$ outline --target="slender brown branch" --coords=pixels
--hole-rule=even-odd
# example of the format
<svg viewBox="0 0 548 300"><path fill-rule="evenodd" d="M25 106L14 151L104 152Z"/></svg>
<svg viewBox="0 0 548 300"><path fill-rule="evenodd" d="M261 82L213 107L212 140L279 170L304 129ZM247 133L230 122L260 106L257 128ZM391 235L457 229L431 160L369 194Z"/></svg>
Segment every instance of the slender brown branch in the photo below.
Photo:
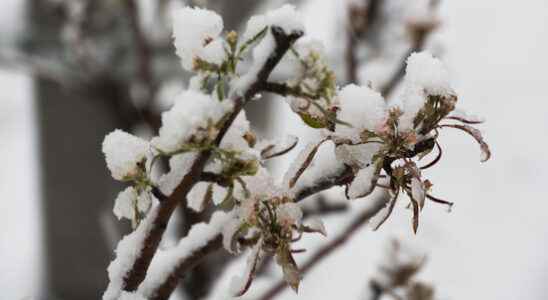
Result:
<svg viewBox="0 0 548 300"><path fill-rule="evenodd" d="M358 83L358 78L357 74L359 63L356 54L360 41L365 37L375 21L379 13L380 0L368 0L363 8L354 4L349 6L348 11L348 16L349 22L347 32L347 43L345 52L346 66L346 75L347 83Z"/></svg>
<svg viewBox="0 0 548 300"><path fill-rule="evenodd" d="M200 153L192 165L189 171L175 190L165 201L161 202L157 216L152 222L152 227L145 240L139 255L124 278L123 289L127 291L135 291L144 279L153 257L157 250L162 237L173 212L179 203L185 204L186 201L182 201L201 177L203 170L212 153L209 149ZM276 47L259 72L256 80L249 88L243 96L234 98L234 108L220 129L214 142L214 145L218 146L226 133L246 103L256 95L263 87L269 76L272 71L294 42L302 36L302 32L294 32L290 34L286 34L281 28L273 26L271 30L276 42ZM153 299L167 299L171 294L178 280L186 270L194 266L194 260L187 261L176 267L178 272L169 277L177 278L174 282L168 281L161 285L156 291Z"/></svg>
<svg viewBox="0 0 548 300"><path fill-rule="evenodd" d="M203 258L221 248L222 244L217 244L216 240L221 238L220 232L218 236L194 252L202 254L190 257L183 260L180 263L176 268L174 273L170 274L169 281L167 281L154 292L153 291L151 300L156 300L167 299L171 292L169 288L174 287L175 282L172 282L173 278L178 278L179 281L182 278L195 266L200 263ZM310 188L304 188L305 192L298 193L295 200L298 202L313 194L326 190L347 181L349 175L347 170L345 167L345 171L335 170L331 176L324 176L322 180L319 181ZM325 178L332 178L329 180L325 180Z"/></svg>
<svg viewBox="0 0 548 300"><path fill-rule="evenodd" d="M375 216L385 205L387 200L386 194L381 195L375 200L372 206L367 208L354 218L350 224L341 232L339 236L321 248L311 257L308 260L300 269L301 274L303 275L309 271L315 266L346 243L350 238L354 234L363 226L369 222L371 218ZM264 300L269 300L275 297L287 287L286 282L281 280L261 296L257 299Z"/></svg>
<svg viewBox="0 0 548 300"><path fill-rule="evenodd" d="M141 118L154 130L158 130L161 124L159 115L153 111L154 98L157 92L157 88L153 71L152 51L144 31L140 23L140 15L136 0L126 0L125 2L129 18L130 28L133 38L136 50L137 78L137 83L142 87L144 87L144 92L139 102L143 103L144 105L140 110Z"/></svg>

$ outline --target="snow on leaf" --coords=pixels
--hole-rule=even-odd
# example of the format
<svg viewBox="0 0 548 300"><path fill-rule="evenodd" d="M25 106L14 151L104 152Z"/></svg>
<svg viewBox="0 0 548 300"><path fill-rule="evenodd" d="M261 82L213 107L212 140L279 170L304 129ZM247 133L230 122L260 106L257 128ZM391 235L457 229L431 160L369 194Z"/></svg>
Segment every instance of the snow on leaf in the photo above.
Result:
<svg viewBox="0 0 548 300"><path fill-rule="evenodd" d="M250 254L247 259L246 267L242 275L233 277L230 284L230 290L231 294L235 297L239 297L245 294L251 285L253 280L259 263L261 259L261 253L262 241L259 241L252 249Z"/></svg>
<svg viewBox="0 0 548 300"><path fill-rule="evenodd" d="M287 135L284 140L280 141L275 141L265 146L261 151L261 157L264 161L275 157L283 155L289 152L294 149L297 145L299 139L294 135Z"/></svg>
<svg viewBox="0 0 548 300"><path fill-rule="evenodd" d="M222 232L223 238L223 247L230 253L238 253L237 244L236 246L235 240L242 227L242 221L239 219L233 219L226 224Z"/></svg>
<svg viewBox="0 0 548 300"><path fill-rule="evenodd" d="M300 177L311 164L318 149L326 140L326 138L317 143L311 143L307 144L290 166L284 177L284 185L290 189L294 187Z"/></svg>
<svg viewBox="0 0 548 300"><path fill-rule="evenodd" d="M380 168L374 163L365 168L359 170L354 179L350 185L348 189L348 195L349 199L353 199L362 198L367 196L375 189L377 181L379 177Z"/></svg>
<svg viewBox="0 0 548 300"><path fill-rule="evenodd" d="M311 233L319 233L327 237L327 233L323 221L317 218L313 218L309 220L306 223L301 226L301 228L304 232Z"/></svg>
<svg viewBox="0 0 548 300"><path fill-rule="evenodd" d="M491 155L491 153L490 149L488 145L484 140L480 131L480 130L477 129L473 127L467 125L449 124L447 125L443 125L440 127L447 127L459 129L467 133L473 137L478 143L480 145L481 153L481 162L485 162L490 159Z"/></svg>
<svg viewBox="0 0 548 300"><path fill-rule="evenodd" d="M276 256L276 261L282 268L283 273L285 282L292 288L295 293L297 294L301 278L301 274L290 250L286 247L283 247L277 251Z"/></svg>
<svg viewBox="0 0 548 300"><path fill-rule="evenodd" d="M135 220L135 207L134 205L137 200L138 195L136 190L132 187L127 187L125 190L119 193L115 201L115 204L113 210L115 216L119 219L125 218L129 220Z"/></svg>
<svg viewBox="0 0 548 300"><path fill-rule="evenodd" d="M421 209L424 207L425 200L426 196L426 193L424 184L421 180L414 177L411 180L411 194L413 199L417 201Z"/></svg>

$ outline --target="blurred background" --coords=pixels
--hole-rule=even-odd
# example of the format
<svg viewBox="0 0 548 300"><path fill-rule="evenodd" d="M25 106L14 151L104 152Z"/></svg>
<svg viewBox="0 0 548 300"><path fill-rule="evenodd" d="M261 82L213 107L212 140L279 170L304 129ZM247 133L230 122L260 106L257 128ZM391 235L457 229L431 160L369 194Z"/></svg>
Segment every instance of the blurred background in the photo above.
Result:
<svg viewBox="0 0 548 300"><path fill-rule="evenodd" d="M446 207L429 203L422 214L421 226L416 236L411 231L409 210L402 206L378 232L363 226L345 245L306 274L298 296L287 288L276 299L370 299L371 285L393 240L400 242L410 254L428 257L416 278L435 290L435 299L548 299L548 260L548 205L544 196L548 162L546 135L548 128L546 93L548 61L548 2L541 0L428 1L416 0L340 0L263 1L101 0L3 0L0 22L0 192L0 281L1 299L98 299L107 285L107 267L118 239L130 230L129 224L117 221L111 212L114 197L121 187L109 177L100 149L103 136L117 127L149 137L158 129L160 112L169 107L172 96L184 88L188 75L180 68L170 41L169 9L186 3L209 7L224 16L226 30L242 28L248 16L290 2L302 10L309 35L323 41L340 83L357 82L370 85L396 98L400 67L411 50L427 49L447 63L459 95L459 106L488 120L481 128L494 153L491 161L480 165L477 145L468 137L458 132L444 131L441 138L445 151L442 163L425 174L435 184L434 193L456 203L449 214ZM218 255L193 271L173 299L227 299L225 292L231 276L243 270L242 259ZM304 137L316 134L302 125L282 102L270 100L249 108L248 114L258 132L272 139L287 132ZM347 203L338 189L321 196L335 208L324 216L329 238L307 238L301 243L310 251L299 257L298 264L344 229L356 213L367 204L367 199ZM267 269L250 290L249 299L257 298L280 278L277 268ZM204 217L182 208L171 235L181 235ZM279 160L270 167L282 173L288 162Z"/></svg>

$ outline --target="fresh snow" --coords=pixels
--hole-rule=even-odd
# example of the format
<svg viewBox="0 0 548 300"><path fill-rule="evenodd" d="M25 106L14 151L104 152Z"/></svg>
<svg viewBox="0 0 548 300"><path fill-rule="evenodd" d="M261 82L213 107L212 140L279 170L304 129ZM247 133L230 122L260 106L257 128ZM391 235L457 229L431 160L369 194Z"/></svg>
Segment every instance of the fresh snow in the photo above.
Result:
<svg viewBox="0 0 548 300"><path fill-rule="evenodd" d="M139 165L146 157L149 150L149 143L144 140L118 129L106 135L102 145L102 150L105 155L107 166L111 173L114 179L123 180L137 175L139 171Z"/></svg>
<svg viewBox="0 0 548 300"><path fill-rule="evenodd" d="M356 143L360 141L360 133L366 130L373 132L384 122L387 116L387 108L386 103L381 94L366 86L359 86L354 84L350 84L345 87L337 94L340 102L340 110L337 115L338 119L348 123L353 127L342 124L337 124L335 133Z"/></svg>
<svg viewBox="0 0 548 300"><path fill-rule="evenodd" d="M182 65L187 71L192 71L193 67L193 58L198 57L212 63L221 63L224 57L223 41L217 39L223 30L223 21L221 17L212 11L200 8L183 7L173 11L172 16L174 43L177 55L181 58Z"/></svg>
<svg viewBox="0 0 548 300"><path fill-rule="evenodd" d="M159 131L159 136L152 139L152 144L160 150L164 152L173 152L179 150L196 132L198 128L206 128L209 121L217 122L232 108L232 104L228 101L221 102L208 95L192 90L187 90L178 96L172 109L162 114L162 126Z"/></svg>
<svg viewBox="0 0 548 300"><path fill-rule="evenodd" d="M209 223L201 223L193 225L187 236L181 239L176 247L166 250L159 250L155 256L147 273L146 280L138 287L138 293L147 297L151 297L155 289L159 287L180 263L191 257L194 253L219 236L227 223L233 219L233 213L226 213L221 211L217 211L212 215Z"/></svg>

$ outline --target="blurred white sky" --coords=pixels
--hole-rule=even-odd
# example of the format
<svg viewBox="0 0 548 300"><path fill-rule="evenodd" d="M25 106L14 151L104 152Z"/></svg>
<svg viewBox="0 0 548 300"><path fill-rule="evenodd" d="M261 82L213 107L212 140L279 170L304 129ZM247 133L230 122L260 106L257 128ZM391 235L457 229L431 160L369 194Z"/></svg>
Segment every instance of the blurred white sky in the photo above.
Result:
<svg viewBox="0 0 548 300"><path fill-rule="evenodd" d="M479 148L469 137L457 132L444 131L442 141L446 150L442 164L426 174L434 183L434 193L457 203L452 213L448 215L443 207L429 205L424 211L419 233L416 237L411 234L409 212L400 208L392 219L378 233L365 229L355 236L347 247L333 255L305 277L298 297L287 291L281 299L358 299L383 250L387 239L393 236L403 237L418 247L429 252L429 260L422 278L435 283L442 299L546 299L548 274L548 204L545 199L544 185L547 178L548 157L545 153L548 109L546 95L548 60L548 2L543 0L515 1L505 0L461 1L443 1L446 30L447 53L445 60L451 67L460 96L460 106L487 118L487 123L482 127L494 154L492 160L483 165L479 163ZM0 172L1 209L4 215L0 220L0 289L8 299L17 299L33 293L40 262L38 255L40 250L36 167L36 137L30 97L30 82L24 77L0 72L0 155L4 158ZM329 38L333 0L313 0L307 9L310 33L323 38ZM327 221L328 231L335 235L348 218L331 217ZM7 29L3 24L16 24L16 10L4 9L11 17L2 19L0 37L5 38ZM310 245L321 245L327 241L317 238L306 242ZM294 120L283 125L295 131ZM5 6L21 0L3 0ZM224 276L222 284L228 284L228 277ZM232 270L238 270L243 266L235 265ZM259 290L260 283L251 289ZM364 203L353 203L357 207Z"/></svg>

